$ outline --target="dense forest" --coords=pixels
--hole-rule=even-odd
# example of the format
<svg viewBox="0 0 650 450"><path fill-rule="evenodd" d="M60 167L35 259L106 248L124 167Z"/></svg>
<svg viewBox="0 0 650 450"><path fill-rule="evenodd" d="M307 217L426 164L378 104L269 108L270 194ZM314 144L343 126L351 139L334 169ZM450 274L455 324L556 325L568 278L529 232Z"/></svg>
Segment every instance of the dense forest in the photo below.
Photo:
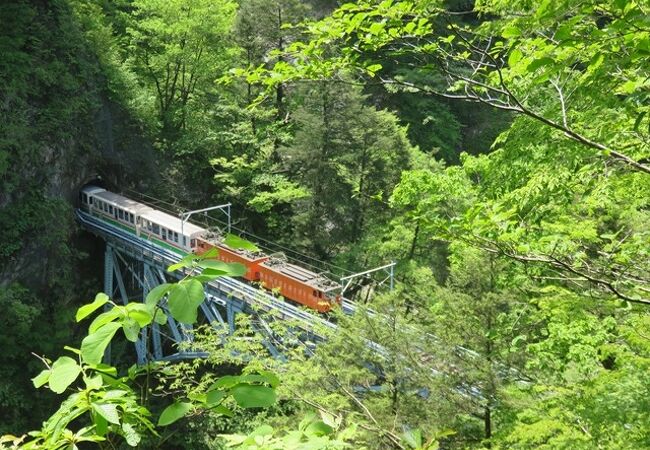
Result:
<svg viewBox="0 0 650 450"><path fill-rule="evenodd" d="M650 448L650 25L650 4L638 0L293 0L7 0L0 3L0 427L0 448L75 448L408 449L515 448L628 449ZM366 289L353 316L332 313L338 329L314 349L292 341L281 359L268 354L248 317L226 342L210 327L197 328L195 339L208 358L136 368L130 335L158 319L158 302L175 289L203 279L188 279L156 291L144 307L135 300L102 324L82 322L112 300L101 293L103 243L77 227L73 213L81 186L98 178L114 192L140 193L178 210L230 202L237 227L283 248L346 271L359 271L396 261L394 289ZM113 340L114 366L102 364L103 349ZM188 258L180 266L203 267L201 258ZM278 333L289 333L291 325L277 321ZM381 355L368 346L369 340L382 346Z"/></svg>

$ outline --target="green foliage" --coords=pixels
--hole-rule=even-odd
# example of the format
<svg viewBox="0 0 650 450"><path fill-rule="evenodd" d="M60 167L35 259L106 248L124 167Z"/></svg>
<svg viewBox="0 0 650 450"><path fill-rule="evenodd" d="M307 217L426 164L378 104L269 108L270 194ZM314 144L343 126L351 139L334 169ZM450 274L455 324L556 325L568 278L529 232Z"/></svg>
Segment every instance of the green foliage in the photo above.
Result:
<svg viewBox="0 0 650 450"><path fill-rule="evenodd" d="M345 444L345 439L351 437L354 433L354 429L348 429L336 434L334 428L324 421L317 418L313 414L304 418L300 423L297 430L282 434L269 425L260 426L247 435L221 435L226 440L228 448L255 450L298 450L315 449L330 450L351 448L350 444Z"/></svg>
<svg viewBox="0 0 650 450"><path fill-rule="evenodd" d="M382 218L385 211L384 195L392 190L398 180L401 170L409 166L413 150L407 138L405 129L399 126L394 115L386 111L380 111L364 104L365 98L357 91L332 84L322 84L308 91L305 100L295 114L298 129L294 140L282 152L285 163L295 178L309 189L310 196L301 203L301 211L294 219L298 235L306 236L317 253L324 256L334 251L337 243L344 244L360 239L368 225ZM332 227L324 227L323 223L331 223Z"/></svg>
<svg viewBox="0 0 650 450"><path fill-rule="evenodd" d="M124 305L114 304L105 293L98 294L93 302L80 307L76 314L77 322L86 319L100 308L110 306L108 310L100 314L92 321L79 349L66 347L77 359L64 355L53 361L42 359L47 368L31 380L36 388L46 386L54 393L61 394L69 390L80 377L83 382L60 406L58 410L43 425L41 430L30 433L30 438L6 435L1 442L13 444L11 448L45 448L49 449L74 448L81 442L110 442L120 435L129 446L137 446L147 432L157 437L156 429L150 419L151 413L138 393L136 381L140 376L163 375L162 365L130 368L126 376L118 377L118 369L103 363L106 351L118 330L122 329L127 340L136 342L142 330L159 317L165 296L169 314L179 322L190 324L196 323L197 309L204 299L203 286L196 278L188 275L178 283L161 285L150 292L145 303L131 302ZM163 410L158 419L158 427L168 426L194 411L205 409L221 414L230 414L230 410L221 404L230 396L238 406L245 408L267 407L276 402L275 388L279 383L273 374L263 373L258 375L232 376L220 378L205 392L187 399L177 399ZM210 251L202 256L189 255L169 269L189 269L190 274L202 264L209 266L207 258L214 256ZM240 264L221 264L222 269L211 275L205 272L216 269L206 268L200 279L209 280L225 274L234 275L241 274ZM229 243L235 247L251 247L251 243L232 237ZM79 427L78 420L85 416L87 425Z"/></svg>
<svg viewBox="0 0 650 450"><path fill-rule="evenodd" d="M523 447L591 447L604 439L614 448L625 447L624 430L638 425L624 425L610 414L615 410L637 410L634 405L612 407L609 415L595 403L610 404L609 395L598 389L597 379L620 380L625 386L635 386L634 371L617 364L627 352L644 361L648 352L621 340L620 329L638 313L630 304L648 304L648 229L647 198L649 182L647 112L648 49L647 10L639 2L507 2L497 1L476 2L477 20L462 22L447 11L445 3L436 1L360 2L345 4L326 19L304 25L310 42L298 42L286 50L292 61L234 73L269 87L301 79L378 79L391 94L433 95L482 103L520 115L494 142L492 154L476 157L462 155L460 166L439 170L422 169L405 172L391 197L391 205L411 222L412 249L407 256L414 259L419 235L448 243L450 275L434 293L436 301L419 300L417 314L429 303L430 312L422 316L446 346L462 345L478 352L470 364L452 352L442 357L461 373L465 383L480 386L486 400L478 405L462 402L470 416L483 409L485 444ZM452 426L465 428L465 436L480 441L480 429L460 420ZM388 242L367 246L389 252L405 252ZM634 446L645 446L645 432L634 433ZM391 233L410 229L394 219ZM502 377L504 366L517 377ZM644 326L636 322L636 330L644 335ZM642 424L642 414L630 422ZM395 69L405 63L410 70ZM504 432L495 436L493 427ZM607 438L599 430L608 429Z"/></svg>
<svg viewBox="0 0 650 450"><path fill-rule="evenodd" d="M151 323L195 323L204 296L201 284L222 275L241 276L246 268L192 255L169 267L186 275L182 282L155 287L143 303L115 304L104 293L77 310L77 321L93 318L80 347L46 364L32 384L69 397L31 438L4 437L0 445L27 448L77 448L92 442L108 447L169 444L175 429L187 428L181 439L190 449L227 444L234 448L639 448L648 448L648 365L649 213L649 39L647 5L637 1L373 1L342 4L329 15L318 9L321 3L290 0L229 2L138 0L97 4L81 0L58 1L38 6L16 1L0 6L4 32L0 41L3 121L0 125L0 177L9 202L2 202L0 255L7 264L1 275L41 273L50 290L69 291L69 274L54 278L53 261L71 259L69 207L49 195L60 187L49 184L96 146L92 130L100 77L111 99L127 108L141 134L151 137L161 151L159 194L184 205L230 201L243 215L240 226L352 267L398 261L395 291L381 295L377 288L359 287L356 298L373 302L350 317L336 316L337 330L316 348L299 343L290 324L268 323L264 314L247 319L228 342L218 333L195 329L196 344L210 353L205 360L119 371L102 363L107 347L122 336L133 343ZM11 413L9 428L21 429L32 408L20 378L28 343L44 340L33 325L60 304L38 298L15 282L0 292L3 320L0 406ZM269 326L288 360L269 359L259 325ZM35 272L20 264L38 253L47 269ZM255 246L229 235L225 244L255 251ZM54 156L63 148L74 148L63 163ZM148 397L160 393L162 405Z"/></svg>
<svg viewBox="0 0 650 450"><path fill-rule="evenodd" d="M177 131L187 125L189 105L197 91L201 92L217 75L224 62L220 56L226 54L226 44L225 37L234 20L235 4L231 2L222 2L217 5L210 1L187 2L179 1L138 0L129 6L130 12L126 27L126 32L129 40L128 60L141 80L146 80L148 89L155 102L164 137L172 139Z"/></svg>

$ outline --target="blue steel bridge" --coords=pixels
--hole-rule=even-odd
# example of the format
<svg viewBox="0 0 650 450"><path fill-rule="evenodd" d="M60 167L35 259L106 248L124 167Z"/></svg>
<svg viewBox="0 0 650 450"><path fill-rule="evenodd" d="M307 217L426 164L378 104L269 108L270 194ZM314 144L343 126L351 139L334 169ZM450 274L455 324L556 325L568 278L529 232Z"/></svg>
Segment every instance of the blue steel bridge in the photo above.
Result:
<svg viewBox="0 0 650 450"><path fill-rule="evenodd" d="M307 349L325 340L327 334L337 331L337 325L322 315L290 304L260 288L255 287L232 277L223 276L204 284L205 299L199 309L199 322L208 322L225 336L233 334L237 325L236 314L254 315L253 329L264 336L264 345L273 356L280 356L283 343L275 336L271 324L273 320L290 321L290 328L295 338L306 344ZM106 244L104 256L104 291L111 299L125 303L139 299L143 302L149 291L162 283L179 280L188 273L182 271L168 272L166 268L182 259L180 254L77 208L76 218L81 227L104 240ZM135 346L138 364L144 364L149 361L171 361L207 357L206 352L183 350L192 347L193 327L175 321L168 313L168 322L163 327L155 322L143 329ZM457 386L456 393L476 399L483 399L479 391L473 386ZM385 348L376 342L366 339L367 348L383 358L390 357ZM345 314L353 314L356 308L351 300L342 298L342 309ZM462 347L456 347L457 351L470 358L478 357L477 353ZM437 337L426 334L427 341L433 345L437 342ZM435 377L440 373L435 367L429 367L430 374ZM376 316L373 311L367 310L368 314Z"/></svg>
<svg viewBox="0 0 650 450"><path fill-rule="evenodd" d="M280 354L279 345L269 323L273 320L286 320L291 322L291 328L301 341L315 344L323 340L327 331L335 331L337 326L321 315L307 311L284 301L263 290L231 277L221 277L204 284L205 299L199 310L200 321L210 323L225 334L231 334L235 331L237 314L248 314L256 316L252 322L255 330L265 336L264 343L272 355ZM76 213L76 218L81 227L104 240L106 244L104 256L104 292L115 301L127 302L139 299L143 302L150 290L162 283L177 280L185 276L186 272L178 271L170 273L165 269L182 258L178 253L132 233L105 220L78 209ZM155 323L143 329L136 344L137 363L141 364L153 360L174 360L206 356L201 351L184 351L181 343L191 343L193 339L193 327L177 322L169 315L165 327ZM343 299L343 312L350 314L354 312L354 306L350 300ZM381 346L368 341L370 346L381 352Z"/></svg>

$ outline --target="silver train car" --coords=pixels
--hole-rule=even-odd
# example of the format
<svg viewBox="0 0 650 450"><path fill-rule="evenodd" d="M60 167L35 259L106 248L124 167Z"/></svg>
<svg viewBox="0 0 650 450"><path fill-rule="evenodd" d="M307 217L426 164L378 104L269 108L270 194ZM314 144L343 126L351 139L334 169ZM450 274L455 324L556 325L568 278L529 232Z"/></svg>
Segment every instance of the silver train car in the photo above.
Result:
<svg viewBox="0 0 650 450"><path fill-rule="evenodd" d="M196 245L196 239L207 231L202 228L189 222L182 223L181 219L155 209L99 187L93 186L86 186L80 192L81 209L92 215L99 217L115 225L133 232L138 236L142 237L182 255L191 252Z"/></svg>

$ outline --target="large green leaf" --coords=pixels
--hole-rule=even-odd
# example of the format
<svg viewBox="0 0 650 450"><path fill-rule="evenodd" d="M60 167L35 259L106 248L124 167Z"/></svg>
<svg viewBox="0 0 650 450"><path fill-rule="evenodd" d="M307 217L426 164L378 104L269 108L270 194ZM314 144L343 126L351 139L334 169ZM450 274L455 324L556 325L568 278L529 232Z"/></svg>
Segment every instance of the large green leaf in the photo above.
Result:
<svg viewBox="0 0 650 450"><path fill-rule="evenodd" d="M210 407L212 412L218 413L224 415L228 417L233 417L234 414L233 411L226 407L221 404L219 404L211 408L208 404L208 407Z"/></svg>
<svg viewBox="0 0 650 450"><path fill-rule="evenodd" d="M81 368L74 359L64 356L59 358L53 363L49 379L49 386L52 391L59 394L64 392L77 378L81 371Z"/></svg>
<svg viewBox="0 0 650 450"><path fill-rule="evenodd" d="M192 404L187 402L181 402L177 401L168 406L161 414L158 422L158 426L166 426L171 424L183 417L189 412L192 407Z"/></svg>
<svg viewBox="0 0 650 450"><path fill-rule="evenodd" d="M197 280L189 279L178 283L174 286L169 295L168 302L169 311L173 318L182 323L189 324L195 323L197 319L197 309L204 299L203 285Z"/></svg>
<svg viewBox="0 0 650 450"><path fill-rule="evenodd" d="M239 276L243 276L247 270L246 266L240 263L226 263L221 261L215 260L204 260L199 263L199 266L205 269L201 274L208 275L217 275Z"/></svg>
<svg viewBox="0 0 650 450"><path fill-rule="evenodd" d="M101 361L104 353L115 333L122 325L119 323L111 322L104 325L95 332L90 334L83 339L81 347L81 352L83 360L87 363L92 364L99 364Z"/></svg>
<svg viewBox="0 0 650 450"><path fill-rule="evenodd" d="M105 304L109 301L109 297L103 293L98 293L92 303L81 306L78 310L76 314L76 321L79 322Z"/></svg>
<svg viewBox="0 0 650 450"><path fill-rule="evenodd" d="M118 318L123 315L123 310L119 307L113 307L112 309L101 314L96 317L91 323L89 327L89 333L93 333L106 324Z"/></svg>
<svg viewBox="0 0 650 450"><path fill-rule="evenodd" d="M45 369L35 377L31 379L33 383L36 389L42 386L48 382L51 373L51 369Z"/></svg>
<svg viewBox="0 0 650 450"><path fill-rule="evenodd" d="M242 238L238 236L232 234L228 234L223 242L230 247L236 249L243 249L251 251L257 251L260 249L249 241Z"/></svg>
<svg viewBox="0 0 650 450"><path fill-rule="evenodd" d="M241 384L232 388L230 392L237 403L242 407L247 408L268 407L275 403L276 399L276 393L272 388L260 385Z"/></svg>
<svg viewBox="0 0 650 450"><path fill-rule="evenodd" d="M128 316L136 321L140 327L144 327L148 325L152 322L153 318L152 312L148 306L142 303L132 302L126 305L126 309L128 313Z"/></svg>
<svg viewBox="0 0 650 450"><path fill-rule="evenodd" d="M189 267L192 266L197 256L193 254L188 254L179 261L177 263L170 265L167 269L168 272L172 272L180 269L185 267Z"/></svg>
<svg viewBox="0 0 650 450"><path fill-rule="evenodd" d="M149 306L155 306L162 297L169 292L173 285L168 283L164 283L152 289L147 295L145 300L145 304Z"/></svg>
<svg viewBox="0 0 650 450"><path fill-rule="evenodd" d="M129 446L133 447L137 447L137 446L141 440L141 435L137 431L132 425L128 423L124 423L122 426L122 431L126 441Z"/></svg>
<svg viewBox="0 0 650 450"><path fill-rule="evenodd" d="M99 414L95 414L93 420L94 418L95 430L98 436L103 436L107 433L108 429L108 422L103 416Z"/></svg>
<svg viewBox="0 0 650 450"><path fill-rule="evenodd" d="M120 419L119 414L116 405L111 403L92 403L92 407L95 412L103 417L107 422L115 424L120 424Z"/></svg>
<svg viewBox="0 0 650 450"><path fill-rule="evenodd" d="M277 387L280 383L279 378L273 373L269 371L260 371L260 374L251 374L243 375L238 378L241 383L267 383L273 388Z"/></svg>
<svg viewBox="0 0 650 450"><path fill-rule="evenodd" d="M240 376L230 375L226 375L221 377L216 381L209 387L209 391L217 389L230 388L240 383L241 383Z"/></svg>
<svg viewBox="0 0 650 450"><path fill-rule="evenodd" d="M305 433L310 434L316 436L323 436L332 434L334 430L333 428L322 421L318 420L310 423L305 429Z"/></svg>
<svg viewBox="0 0 650 450"><path fill-rule="evenodd" d="M210 405L214 405L222 400L225 396L225 392L218 390L214 390L207 393L205 402L208 406Z"/></svg>
<svg viewBox="0 0 650 450"><path fill-rule="evenodd" d="M128 317L122 322L122 326L124 334L127 339L132 342L136 342L141 328L136 320L130 317Z"/></svg>

